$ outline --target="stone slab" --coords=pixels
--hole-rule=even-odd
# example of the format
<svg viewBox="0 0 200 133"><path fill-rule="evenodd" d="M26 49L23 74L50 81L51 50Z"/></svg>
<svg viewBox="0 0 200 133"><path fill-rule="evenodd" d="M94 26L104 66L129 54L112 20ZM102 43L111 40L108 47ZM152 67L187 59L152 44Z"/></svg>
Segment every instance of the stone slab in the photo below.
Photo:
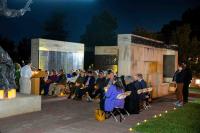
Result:
<svg viewBox="0 0 200 133"><path fill-rule="evenodd" d="M18 94L17 94L16 98L12 99L6 99L0 100L0 118L2 118L16 115L28 113L30 112L41 111L41 96L32 95Z"/></svg>

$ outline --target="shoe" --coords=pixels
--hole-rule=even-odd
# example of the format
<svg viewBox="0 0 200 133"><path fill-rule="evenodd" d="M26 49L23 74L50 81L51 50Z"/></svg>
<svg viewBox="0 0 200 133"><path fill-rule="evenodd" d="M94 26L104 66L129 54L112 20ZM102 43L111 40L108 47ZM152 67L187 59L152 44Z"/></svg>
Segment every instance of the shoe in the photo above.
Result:
<svg viewBox="0 0 200 133"><path fill-rule="evenodd" d="M77 96L73 95L72 94L71 99L73 99Z"/></svg>
<svg viewBox="0 0 200 133"><path fill-rule="evenodd" d="M92 102L94 100L89 96L87 96L87 100L88 102Z"/></svg>
<svg viewBox="0 0 200 133"><path fill-rule="evenodd" d="M173 104L177 106L179 103L179 101L174 102Z"/></svg>
<svg viewBox="0 0 200 133"><path fill-rule="evenodd" d="M181 102L176 105L178 107L182 107L183 106L183 102Z"/></svg>

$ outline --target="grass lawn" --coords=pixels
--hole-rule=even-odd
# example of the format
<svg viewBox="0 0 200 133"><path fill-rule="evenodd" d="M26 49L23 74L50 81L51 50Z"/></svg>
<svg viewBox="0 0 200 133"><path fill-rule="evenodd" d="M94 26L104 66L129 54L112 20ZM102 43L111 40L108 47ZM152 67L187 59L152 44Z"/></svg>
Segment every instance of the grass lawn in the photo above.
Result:
<svg viewBox="0 0 200 133"><path fill-rule="evenodd" d="M191 87L190 86L189 91L200 93L200 88L195 87Z"/></svg>
<svg viewBox="0 0 200 133"><path fill-rule="evenodd" d="M189 103L184 106L184 107L169 111L166 113L163 112L161 117L153 118L149 120L145 123L143 122L141 125L133 127L134 131L135 131L138 133L200 133L200 100L197 100L193 103Z"/></svg>

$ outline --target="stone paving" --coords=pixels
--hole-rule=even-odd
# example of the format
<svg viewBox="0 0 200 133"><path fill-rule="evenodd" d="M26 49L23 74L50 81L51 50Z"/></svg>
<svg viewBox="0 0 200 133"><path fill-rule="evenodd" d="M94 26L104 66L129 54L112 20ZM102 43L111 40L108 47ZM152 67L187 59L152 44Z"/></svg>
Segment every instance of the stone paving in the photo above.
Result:
<svg viewBox="0 0 200 133"><path fill-rule="evenodd" d="M43 99L42 107L42 111L38 112L31 113L0 119L0 133L128 133L129 131L128 129L138 122L142 121L145 119L151 118L153 115L158 114L166 110L173 109L174 96L169 96L154 100L150 109L142 111L141 114L128 116L122 123L116 122L111 118L105 121L101 122L96 121L94 117L94 111L99 105L95 102L91 102L89 103L85 101L82 102L80 101L69 100L65 98L47 98Z"/></svg>

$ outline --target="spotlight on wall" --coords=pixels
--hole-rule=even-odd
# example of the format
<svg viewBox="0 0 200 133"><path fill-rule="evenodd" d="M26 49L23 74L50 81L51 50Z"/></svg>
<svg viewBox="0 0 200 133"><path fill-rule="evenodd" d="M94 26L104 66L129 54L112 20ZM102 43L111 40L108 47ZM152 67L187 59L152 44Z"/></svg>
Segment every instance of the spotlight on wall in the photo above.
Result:
<svg viewBox="0 0 200 133"><path fill-rule="evenodd" d="M196 79L195 82L195 84L200 86L200 79Z"/></svg>

